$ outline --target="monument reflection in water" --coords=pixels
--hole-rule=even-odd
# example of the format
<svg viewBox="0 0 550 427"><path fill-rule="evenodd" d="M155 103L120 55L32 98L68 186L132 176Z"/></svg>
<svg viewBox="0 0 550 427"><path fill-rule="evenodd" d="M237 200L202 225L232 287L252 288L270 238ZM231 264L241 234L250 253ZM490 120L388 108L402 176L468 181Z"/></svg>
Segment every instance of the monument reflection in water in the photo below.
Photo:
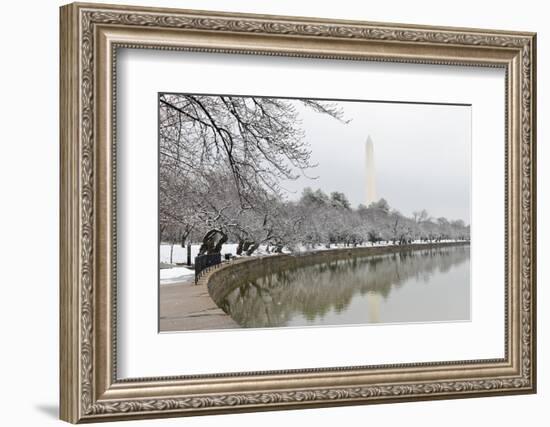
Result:
<svg viewBox="0 0 550 427"><path fill-rule="evenodd" d="M258 328L264 327L305 326L441 321L462 321L470 319L470 247L466 245L425 250L408 251L376 256L360 257L313 265L283 271L243 283L228 294L220 305L242 327Z"/></svg>

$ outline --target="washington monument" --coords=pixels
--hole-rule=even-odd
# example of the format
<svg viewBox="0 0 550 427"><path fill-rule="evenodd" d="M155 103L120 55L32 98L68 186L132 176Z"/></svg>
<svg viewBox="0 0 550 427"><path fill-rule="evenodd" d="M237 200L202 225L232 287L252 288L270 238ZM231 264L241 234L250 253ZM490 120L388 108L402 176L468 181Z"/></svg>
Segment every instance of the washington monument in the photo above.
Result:
<svg viewBox="0 0 550 427"><path fill-rule="evenodd" d="M369 134L366 143L366 206L368 206L372 203L377 201L376 187L375 174L375 170L374 153L373 142Z"/></svg>
<svg viewBox="0 0 550 427"><path fill-rule="evenodd" d="M374 151L372 138L368 135L366 143L366 205L367 207L372 203L377 201L375 173ZM369 323L380 323L380 301L381 295L376 292L368 292L368 319Z"/></svg>

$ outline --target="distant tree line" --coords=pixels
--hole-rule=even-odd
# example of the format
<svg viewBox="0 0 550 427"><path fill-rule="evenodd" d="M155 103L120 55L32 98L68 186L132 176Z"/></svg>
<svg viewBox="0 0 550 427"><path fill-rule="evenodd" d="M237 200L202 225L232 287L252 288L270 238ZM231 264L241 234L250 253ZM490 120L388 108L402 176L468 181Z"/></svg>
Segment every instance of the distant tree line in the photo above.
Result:
<svg viewBox="0 0 550 427"><path fill-rule="evenodd" d="M449 220L443 217L431 218L426 210L415 212L410 218L390 207L384 198L368 206L360 205L354 210L344 193L338 192L326 193L319 189L305 188L298 201L290 201L277 197L270 197L266 194L250 207L244 209L231 192L231 187L223 185L224 179L220 178L204 194L205 199L198 201L196 210L190 209L191 215L177 219L177 214L165 219L161 237L163 241L185 243L190 241L203 243L202 253L219 253L224 243L238 243L237 253L241 255L252 255L261 246L265 246L268 252L280 253L284 250L293 251L320 247L354 246L386 242L394 244L407 244L414 241L437 242L444 240L470 240L470 227L461 220ZM188 205L189 199L181 204Z"/></svg>
<svg viewBox="0 0 550 427"><path fill-rule="evenodd" d="M287 100L271 98L183 95L164 94L159 99L160 162L159 227L161 241L180 244L201 243L200 254L220 253L223 243L238 243L237 254L252 255L261 246L274 253L337 245L354 246L383 241L402 244L418 240L433 242L449 239L469 240L469 227L462 220L451 221L444 218L431 218L424 209L408 217L391 208L384 199L370 205L353 209L345 194L338 192L327 193L306 187L298 201L288 201L280 187L280 181L296 179L301 171L315 167L311 160L311 153L299 124L297 104L345 124L342 112L334 104L309 100Z"/></svg>

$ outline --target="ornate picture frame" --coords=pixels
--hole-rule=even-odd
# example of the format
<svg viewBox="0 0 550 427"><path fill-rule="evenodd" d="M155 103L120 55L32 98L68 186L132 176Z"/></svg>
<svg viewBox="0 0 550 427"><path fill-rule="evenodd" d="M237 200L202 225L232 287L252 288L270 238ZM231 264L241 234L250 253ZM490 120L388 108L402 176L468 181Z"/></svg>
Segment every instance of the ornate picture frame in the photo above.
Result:
<svg viewBox="0 0 550 427"><path fill-rule="evenodd" d="M360 22L76 3L61 7L60 118L61 157L60 252L60 418L71 423L298 408L532 393L536 392L536 34L531 33ZM505 327L504 357L497 359L339 367L165 377L121 379L117 377L116 203L116 78L115 67L119 48L209 52L217 53L361 60L402 63L497 67L506 70L505 107L505 199Z"/></svg>

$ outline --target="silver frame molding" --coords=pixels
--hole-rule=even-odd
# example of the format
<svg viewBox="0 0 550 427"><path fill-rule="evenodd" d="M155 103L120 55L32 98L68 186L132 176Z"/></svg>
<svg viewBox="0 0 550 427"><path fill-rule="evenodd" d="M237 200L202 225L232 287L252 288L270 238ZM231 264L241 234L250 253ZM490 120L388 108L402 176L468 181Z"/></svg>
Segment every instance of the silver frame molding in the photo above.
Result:
<svg viewBox="0 0 550 427"><path fill-rule="evenodd" d="M61 211L60 224L60 418L72 423L236 412L529 393L536 392L536 128L535 103L536 37L533 33L345 21L76 3L61 7L60 66ZM505 247L505 355L504 359L260 372L119 380L116 374L116 138L116 51L120 48L133 48L291 56L330 59L500 67L506 70L506 132L506 172Z"/></svg>

